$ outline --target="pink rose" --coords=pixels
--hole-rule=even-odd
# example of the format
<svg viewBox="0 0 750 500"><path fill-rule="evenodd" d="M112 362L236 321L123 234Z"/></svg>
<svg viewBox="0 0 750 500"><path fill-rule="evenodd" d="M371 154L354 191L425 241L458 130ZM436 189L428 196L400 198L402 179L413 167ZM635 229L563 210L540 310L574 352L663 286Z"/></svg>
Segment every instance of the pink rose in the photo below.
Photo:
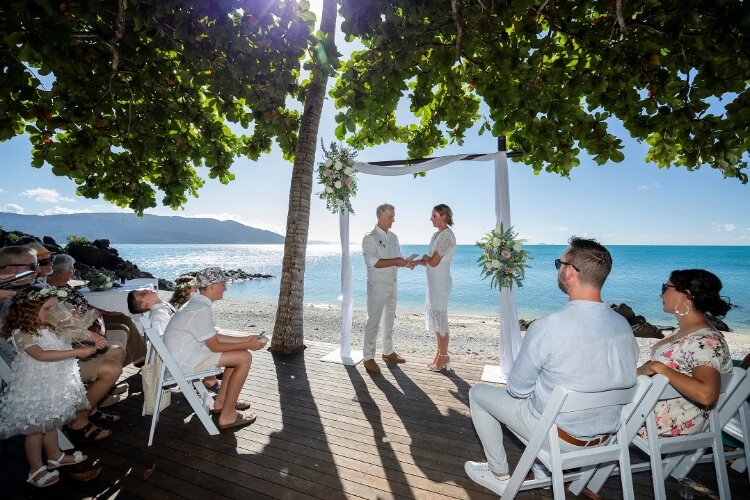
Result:
<svg viewBox="0 0 750 500"><path fill-rule="evenodd" d="M324 175L327 177L330 177L332 175L333 171L331 169L327 169L324 171Z"/></svg>
<svg viewBox="0 0 750 500"><path fill-rule="evenodd" d="M511 268L507 268L507 273L509 274L513 274L515 272L515 268L509 267Z"/></svg>
<svg viewBox="0 0 750 500"><path fill-rule="evenodd" d="M511 252L507 250L503 250L501 253L501 256L506 259L510 259L511 255Z"/></svg>
<svg viewBox="0 0 750 500"><path fill-rule="evenodd" d="M676 370L677 369L679 368L679 364L673 361L669 361L666 365L668 367Z"/></svg>
<svg viewBox="0 0 750 500"><path fill-rule="evenodd" d="M671 357L673 352L672 350L669 350L664 353L664 357L668 357L667 358Z"/></svg>
<svg viewBox="0 0 750 500"><path fill-rule="evenodd" d="M712 349L716 347L718 343L716 339L709 337L708 337L704 339L704 345L707 347Z"/></svg>
<svg viewBox="0 0 750 500"><path fill-rule="evenodd" d="M677 436L681 434L680 430L677 428L673 428L670 433L673 436Z"/></svg>
<svg viewBox="0 0 750 500"><path fill-rule="evenodd" d="M352 184L352 179L351 177L347 177L344 181L344 185L345 183L348 187L349 186Z"/></svg>
<svg viewBox="0 0 750 500"><path fill-rule="evenodd" d="M689 420L684 423L685 428L690 428L694 426L694 422L691 420Z"/></svg>

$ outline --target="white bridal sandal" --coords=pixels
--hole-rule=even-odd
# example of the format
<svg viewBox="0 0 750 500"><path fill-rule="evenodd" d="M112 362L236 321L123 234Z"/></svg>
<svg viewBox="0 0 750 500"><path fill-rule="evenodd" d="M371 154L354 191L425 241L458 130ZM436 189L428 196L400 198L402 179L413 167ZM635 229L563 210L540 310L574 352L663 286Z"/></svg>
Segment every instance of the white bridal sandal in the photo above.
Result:
<svg viewBox="0 0 750 500"><path fill-rule="evenodd" d="M70 455L67 456L73 456L74 462L63 462L66 456L64 452L61 455L57 460L48 459L48 470L54 470L60 467L79 464L87 459L87 455L83 455L81 451L75 451Z"/></svg>

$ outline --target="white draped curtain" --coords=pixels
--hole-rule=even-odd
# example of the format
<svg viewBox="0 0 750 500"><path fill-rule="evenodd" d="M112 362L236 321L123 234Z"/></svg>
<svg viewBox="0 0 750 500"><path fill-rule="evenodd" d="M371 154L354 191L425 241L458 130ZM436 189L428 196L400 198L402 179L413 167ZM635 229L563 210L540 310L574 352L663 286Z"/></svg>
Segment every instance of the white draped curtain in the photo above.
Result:
<svg viewBox="0 0 750 500"><path fill-rule="evenodd" d="M454 155L436 158L410 165L406 162L398 166L384 166L363 162L356 162L352 168L364 174L387 176L406 175L429 171L457 161L465 160L476 161L494 161L495 171L495 211L497 228L501 224L506 228L511 227L507 154L504 150L496 153L478 156L472 155ZM500 367L507 379L514 359L520 349L521 339L515 296L512 289L505 287L500 290L500 314L499 353ZM342 254L341 268L342 314L340 353L342 359L349 358L351 353L352 311L352 267L349 249L349 214L345 209L339 216Z"/></svg>

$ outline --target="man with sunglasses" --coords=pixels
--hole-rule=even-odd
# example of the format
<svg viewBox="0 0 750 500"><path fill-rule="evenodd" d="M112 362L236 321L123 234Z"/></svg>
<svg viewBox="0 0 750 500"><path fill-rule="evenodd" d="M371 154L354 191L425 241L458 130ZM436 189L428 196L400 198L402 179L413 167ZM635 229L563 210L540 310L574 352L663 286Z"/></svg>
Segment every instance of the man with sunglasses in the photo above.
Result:
<svg viewBox="0 0 750 500"><path fill-rule="evenodd" d="M594 240L573 237L561 258L554 260L559 288L568 296L568 301L562 309L535 321L530 325L511 370L506 389L479 383L470 390L470 406L473 423L484 449L487 462L466 462L465 471L471 479L502 496L510 478L510 471L503 443L502 423L528 441L556 385L580 392L594 392L633 387L635 383L639 348L627 321L601 299L601 290L612 266L612 258L607 249ZM566 452L606 443L618 428L620 407L611 407L560 414L557 419L559 444L562 451ZM536 480L549 475L548 471L538 462L532 469Z"/></svg>
<svg viewBox="0 0 750 500"><path fill-rule="evenodd" d="M39 268L35 251L23 246L9 246L0 249L0 275L9 277L27 271L37 271ZM9 309L12 298L18 290L28 286L33 283L37 275L33 273L28 276L18 280L9 285L5 290L0 290L0 328L4 322L4 319Z"/></svg>
<svg viewBox="0 0 750 500"><path fill-rule="evenodd" d="M37 273L35 283L46 288L47 284L47 277L52 273L53 253L38 241L32 241L24 245L24 246L35 251L38 265Z"/></svg>

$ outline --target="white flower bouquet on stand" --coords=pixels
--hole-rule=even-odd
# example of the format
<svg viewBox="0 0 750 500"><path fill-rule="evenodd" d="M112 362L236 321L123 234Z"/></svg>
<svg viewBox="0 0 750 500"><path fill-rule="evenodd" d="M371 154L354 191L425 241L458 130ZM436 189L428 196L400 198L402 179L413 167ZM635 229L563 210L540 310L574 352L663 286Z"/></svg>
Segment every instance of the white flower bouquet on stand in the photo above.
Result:
<svg viewBox="0 0 750 500"><path fill-rule="evenodd" d="M501 224L500 229L496 228L485 235L477 244L483 251L477 262L480 266L483 279L491 276L491 287L497 286L501 288L507 287L512 288L513 283L522 288L525 275L526 262L532 258L527 251L523 249L523 239L519 239L512 226L505 230Z"/></svg>
<svg viewBox="0 0 750 500"><path fill-rule="evenodd" d="M354 213L349 200L356 195L357 187L355 173L353 166L357 152L331 142L329 150L321 143L324 154L325 160L318 165L318 181L325 189L317 194L321 199L325 200L327 209L335 214L345 210L349 213Z"/></svg>

